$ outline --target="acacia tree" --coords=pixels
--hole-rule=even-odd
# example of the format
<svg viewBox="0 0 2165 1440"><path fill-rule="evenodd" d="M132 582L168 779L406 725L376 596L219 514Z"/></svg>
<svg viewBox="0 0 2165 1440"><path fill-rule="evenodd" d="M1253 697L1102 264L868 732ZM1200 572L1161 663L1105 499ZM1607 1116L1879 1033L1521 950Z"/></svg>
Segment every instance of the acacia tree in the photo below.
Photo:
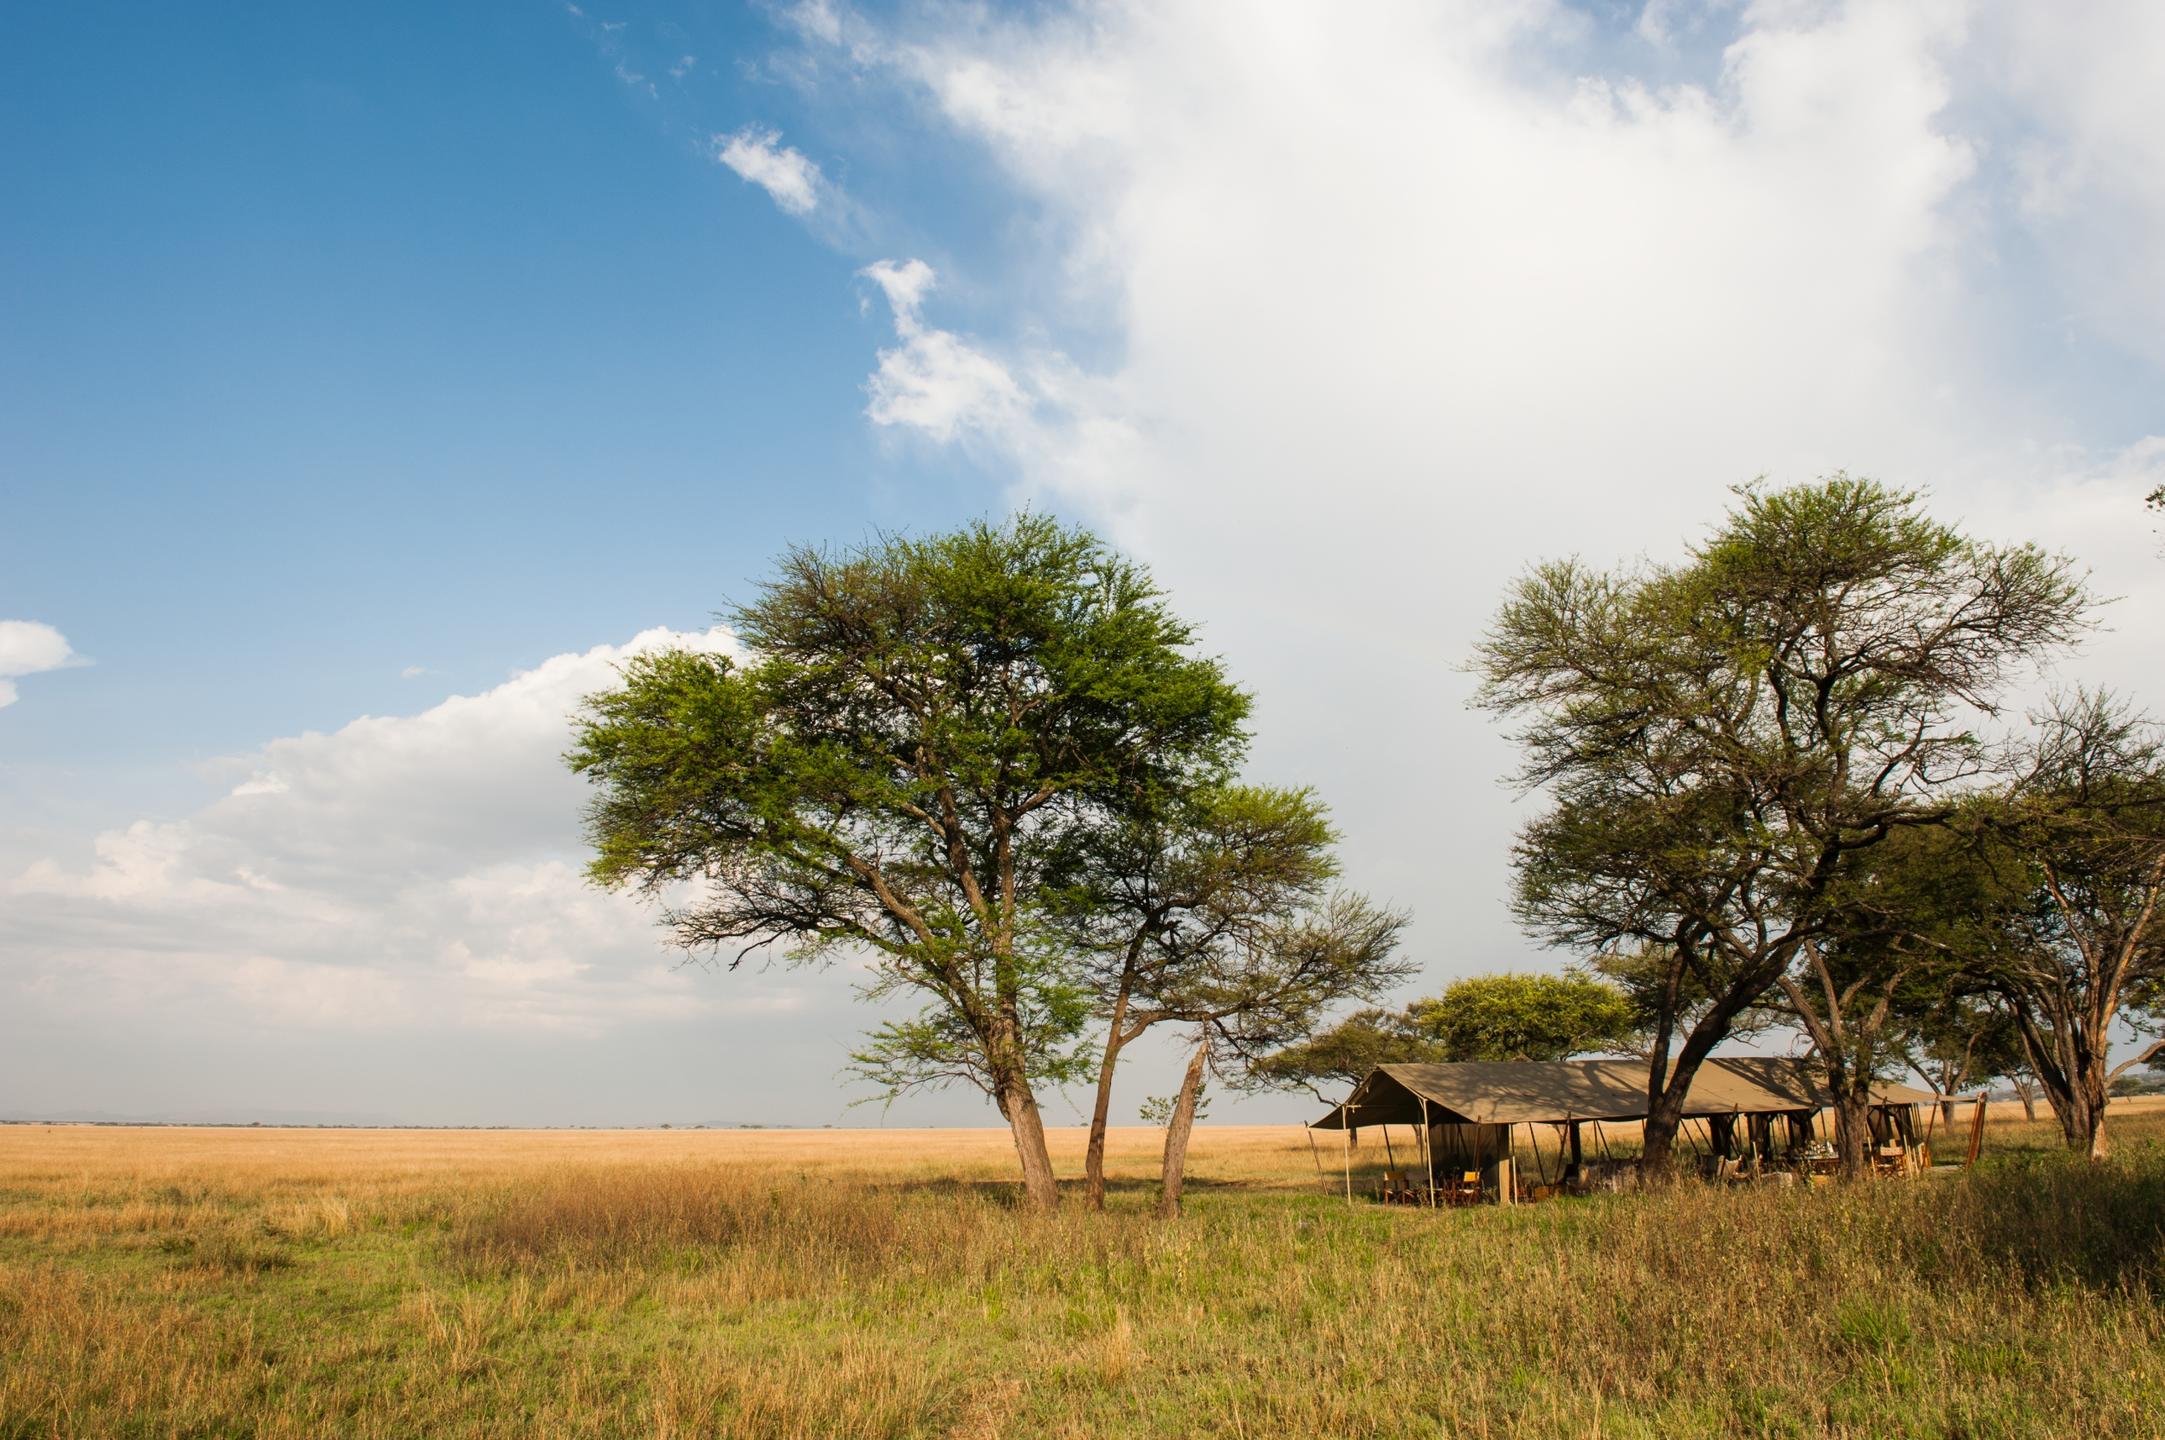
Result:
<svg viewBox="0 0 2165 1440"><path fill-rule="evenodd" d="M1048 858L1083 835L1227 775L1242 751L1248 701L1213 660L1193 654L1193 630L1171 613L1147 574L1086 532L1027 514L924 539L884 538L843 554L795 547L753 601L729 613L750 661L681 650L642 655L625 665L620 686L588 698L569 763L597 786L587 819L595 880L661 897L675 942L689 950L733 949L731 962L772 943L792 962L820 961L842 948L871 957L878 991L913 991L926 999L921 1019L883 1028L858 1056L859 1069L893 1089L964 1079L985 1089L1011 1128L1030 1201L1049 1209L1058 1198L1032 1082L1065 1069L1060 1049L1086 1015L1067 957L1051 939L1040 891Z"/></svg>
<svg viewBox="0 0 2165 1440"><path fill-rule="evenodd" d="M2105 1113L2115 1069L2108 1064L2113 1025L2129 1010L2155 1009L2165 996L2165 741L2156 726L2108 693L2082 692L2056 699L2031 738L2017 747L1998 830L2029 878L2028 902L2006 917L2006 938L1989 973L2009 1007L2031 1068L2070 1145L2096 1159L2106 1154Z"/></svg>
<svg viewBox="0 0 2165 1440"><path fill-rule="evenodd" d="M1171 1022L1203 1023L1228 997L1212 992L1200 1010L1194 1003L1197 977L1223 976L1233 955L1270 950L1295 922L1322 905L1338 867L1332 852L1336 837L1320 804L1309 791L1228 785L1199 791L1082 836L1057 868L1063 882L1052 891L1064 934L1084 963L1082 979L1106 1028L1086 1149L1086 1201L1094 1208L1103 1208L1105 1140L1117 1067L1124 1050L1156 1026ZM1298 978L1312 1007L1380 988L1400 974L1385 946L1344 949L1342 958L1360 963ZM1269 973L1268 965L1251 967L1250 982Z"/></svg>
<svg viewBox="0 0 2165 1440"><path fill-rule="evenodd" d="M2083 631L2088 600L2070 562L2033 548L1977 544L1924 515L1917 495L1842 476L1785 490L1744 489L1723 525L1683 563L1601 573L1571 561L1542 564L1514 585L1476 656L1480 706L1520 724L1521 788L1548 791L1555 804L1523 830L1515 852L1517 914L1550 943L1600 951L1651 946L1667 959L1649 1052L1645 1163L1655 1171L1667 1165L1691 1080L1710 1052L1828 929L1831 890L1855 857L1902 827L1941 823L1951 809L1941 790L1981 765L1965 711L1990 710L2011 674L2070 643ZM1683 997L1694 986L1706 1000L1686 1027Z"/></svg>
<svg viewBox="0 0 2165 1440"><path fill-rule="evenodd" d="M1187 1147L1206 1068L1237 1084L1249 1084L1257 1060L1309 1034L1320 1016L1336 1003L1371 996L1405 978L1414 968L1394 955L1408 917L1349 891L1338 891L1312 910L1273 919L1194 948L1183 963L1157 970L1136 993L1140 1006L1193 1026L1193 1044L1168 1125L1161 1169L1160 1217L1170 1219L1179 1213Z"/></svg>

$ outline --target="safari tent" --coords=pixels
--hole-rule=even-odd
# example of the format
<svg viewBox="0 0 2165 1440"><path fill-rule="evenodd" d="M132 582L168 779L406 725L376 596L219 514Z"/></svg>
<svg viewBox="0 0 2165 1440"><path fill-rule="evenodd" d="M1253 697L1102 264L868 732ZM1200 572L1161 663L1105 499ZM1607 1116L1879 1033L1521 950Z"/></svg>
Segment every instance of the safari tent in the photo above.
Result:
<svg viewBox="0 0 2165 1440"><path fill-rule="evenodd" d="M1431 1198L1442 1176L1451 1195L1511 1202L1523 1187L1513 1172L1516 1130L1523 1124L1539 1188L1585 1188L1623 1170L1608 1156L1605 1126L1641 1121L1647 1116L1646 1064L1633 1058L1608 1060L1384 1065L1368 1074L1345 1101L1311 1124L1313 1130L1345 1132L1346 1182L1350 1198L1352 1140L1359 1129L1382 1126L1387 1148L1391 1125L1412 1130L1414 1164L1427 1173ZM1800 1158L1818 1145L1819 1116L1832 1102L1816 1063L1805 1059L1743 1055L1709 1059L1700 1066L1686 1094L1681 1142L1721 1174L1738 1173L1776 1156ZM1902 1156L1905 1170L1921 1163L1917 1108L1940 1097L1895 1083L1873 1086L1869 1117L1875 1144ZM1541 1148L1540 1127L1553 1131L1554 1160ZM1588 1157L1589 1136L1599 1155Z"/></svg>

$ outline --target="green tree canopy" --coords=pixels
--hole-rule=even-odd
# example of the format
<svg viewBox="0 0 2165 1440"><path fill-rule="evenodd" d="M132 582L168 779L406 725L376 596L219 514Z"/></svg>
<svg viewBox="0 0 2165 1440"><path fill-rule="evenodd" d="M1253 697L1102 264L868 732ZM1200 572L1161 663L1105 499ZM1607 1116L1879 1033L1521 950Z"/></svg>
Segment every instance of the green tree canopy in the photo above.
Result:
<svg viewBox="0 0 2165 1440"><path fill-rule="evenodd" d="M1969 716L1994 705L2009 678L2072 642L2087 626L2087 593L2071 563L2033 547L1985 546L1929 518L1916 494L1840 475L1809 486L1742 490L1729 516L1680 563L1601 572L1569 560L1540 565L1514 585L1477 654L1481 704L1518 725L1522 787L1548 795L1552 807L1523 830L1515 850L1516 911L1535 934L1581 953L1648 948L1670 960L1648 1057L1647 1164L1665 1164L1694 1072L1735 1023L1828 933L1832 891L1853 859L1902 827L1942 823L1951 812L1950 788L1986 764ZM1707 998L1686 1029L1681 998L1690 988Z"/></svg>
<svg viewBox="0 0 2165 1440"><path fill-rule="evenodd" d="M1499 973L1456 980L1435 998L1414 1002L1408 1015L1419 1032L1431 1039L1444 1058L1455 1061L1561 1060L1579 1055L1617 1051L1630 1040L1636 1018L1630 1001L1617 985L1590 976L1529 973Z"/></svg>
<svg viewBox="0 0 2165 1440"><path fill-rule="evenodd" d="M1254 1081L1275 1086L1298 1086L1324 1097L1326 1090L1353 1086L1380 1064L1426 1062L1555 1060L1625 1049L1634 1035L1639 1016L1624 988L1606 979L1583 975L1497 973L1459 979L1434 997L1416 1000L1401 1010L1365 1009L1316 1034L1268 1054L1251 1067Z"/></svg>
<svg viewBox="0 0 2165 1440"><path fill-rule="evenodd" d="M1249 1073L1257 1084L1284 1088L1299 1087L1328 1102L1382 1064L1442 1061L1448 1058L1439 1044L1426 1034L1405 1009L1370 1008L1359 1010L1318 1033L1260 1058Z"/></svg>
<svg viewBox="0 0 2165 1440"><path fill-rule="evenodd" d="M2108 1061L2116 1022L2156 1020L2165 1007L2165 731L2126 702L2103 691L2058 696L2013 754L2013 777L2000 799L1994 829L2017 870L2018 900L2002 915L2002 944L1994 950L1989 980L2010 1009L2031 1070L2049 1100L2070 1146L2096 1157L2106 1153L2105 1108L2116 1069Z"/></svg>
<svg viewBox="0 0 2165 1440"><path fill-rule="evenodd" d="M792 548L754 600L728 613L749 659L674 650L631 660L618 687L589 697L569 762L596 786L588 817L595 880L657 896L678 945L742 955L775 944L792 963L820 960L843 948L872 958L875 995L911 991L925 1000L920 1019L883 1028L859 1053L860 1069L891 1089L964 1080L986 1090L1012 1127L1028 1193L1043 1207L1057 1202L1033 1081L1068 1076L1088 1001L1051 930L1042 887L1052 858L1131 814L1227 779L1244 750L1248 699L1196 645L1146 573L1085 531L1029 513L924 539L885 537L844 553Z"/></svg>

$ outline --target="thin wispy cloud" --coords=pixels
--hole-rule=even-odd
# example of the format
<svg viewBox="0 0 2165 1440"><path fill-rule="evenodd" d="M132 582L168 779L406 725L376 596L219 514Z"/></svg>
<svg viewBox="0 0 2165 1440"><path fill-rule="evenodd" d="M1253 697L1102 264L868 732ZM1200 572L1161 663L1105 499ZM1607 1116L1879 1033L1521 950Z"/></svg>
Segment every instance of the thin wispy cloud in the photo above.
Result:
<svg viewBox="0 0 2165 1440"><path fill-rule="evenodd" d="M816 163L795 149L781 144L780 132L751 125L731 134L714 136L716 159L743 179L764 189L785 214L807 216L819 207L826 184Z"/></svg>

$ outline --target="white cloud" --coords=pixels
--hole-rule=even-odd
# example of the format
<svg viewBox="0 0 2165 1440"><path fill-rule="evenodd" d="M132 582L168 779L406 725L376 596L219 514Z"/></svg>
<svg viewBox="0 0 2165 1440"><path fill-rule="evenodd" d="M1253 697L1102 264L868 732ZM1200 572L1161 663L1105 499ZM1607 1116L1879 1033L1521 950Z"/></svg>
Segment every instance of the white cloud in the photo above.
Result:
<svg viewBox="0 0 2165 1440"><path fill-rule="evenodd" d="M717 160L747 181L762 187L785 213L800 216L810 214L819 204L824 181L817 165L795 149L781 145L778 131L747 127L732 134L714 137Z"/></svg>
<svg viewBox="0 0 2165 1440"><path fill-rule="evenodd" d="M435 673L430 667L416 664L403 667L399 673L401 679L413 679Z"/></svg>
<svg viewBox="0 0 2165 1440"><path fill-rule="evenodd" d="M796 992L775 977L748 976L721 993L678 968L644 906L584 884L578 822L586 788L561 763L579 698L608 684L627 655L672 642L732 650L726 631L686 636L656 629L623 644L556 656L479 695L454 696L414 716L362 717L333 732L285 737L213 768L228 783L225 795L179 820L144 819L94 837L85 856L39 859L5 884L9 927L0 976L78 1013L184 1012L201 1005L269 1023L363 1029L400 1026L598 1031L630 1021L794 1005Z"/></svg>
<svg viewBox="0 0 2165 1440"><path fill-rule="evenodd" d="M906 338L920 329L920 314L925 297L936 284L936 273L923 260L913 258L899 263L888 260L878 261L858 272L878 285L888 301L898 333Z"/></svg>
<svg viewBox="0 0 2165 1440"><path fill-rule="evenodd" d="M668 73L672 78L681 80L687 77L698 65L698 56L691 54L683 54L675 63L668 67Z"/></svg>
<svg viewBox="0 0 2165 1440"><path fill-rule="evenodd" d="M842 35L841 21L832 0L802 0L785 12L785 20L810 38L832 45L839 42Z"/></svg>
<svg viewBox="0 0 2165 1440"><path fill-rule="evenodd" d="M2084 8L2081 18L2038 7L2008 6L1985 11L1978 39L1993 77L2029 123L2013 148L2027 233L2052 257L2054 271L2087 325L2156 364L2165 364L2165 84L2165 8L2146 0L2120 0Z"/></svg>
<svg viewBox="0 0 2165 1440"><path fill-rule="evenodd" d="M0 709L13 704L20 696L14 681L20 677L88 663L74 653L62 633L53 627L40 622L17 620L0 620Z"/></svg>
<svg viewBox="0 0 2165 1440"><path fill-rule="evenodd" d="M1960 3L1659 5L1639 16L1662 57L1651 79L1630 65L1657 50L1630 36L1596 37L1582 11L1528 2L1238 8L1204 3L1035 12L1021 21L970 8L880 25L847 11L799 32L893 82L1003 168L1035 261L1012 284L1034 304L1003 334L965 340L922 319L930 271L874 267L898 327L868 382L873 421L992 450L1019 493L1095 519L1148 558L1260 697L1258 766L1278 779L1316 780L1340 810L1362 881L1454 926L1433 941L1439 971L1508 963L1521 944L1502 905L1508 835L1523 816L1495 783L1512 758L1487 719L1465 712L1463 663L1509 575L1535 556L1673 554L1754 474L1796 481L1839 467L1933 489L1935 507L1996 539L2044 536L2086 558L2106 593L2156 596L2155 542L2130 479L2157 414L2101 425L2054 398L2081 387L2010 302L2012 253L2042 236L2055 284L2086 298L2077 326L2163 358L2151 312L2165 228L2158 12L2033 23L2055 33L2017 69L2016 21ZM2023 215L2070 205L2064 234L2005 232L2008 138L1976 118L2020 108L2037 181ZM2131 604L2076 669L2165 702ZM1075 363L1068 330L1090 334L1100 365Z"/></svg>
<svg viewBox="0 0 2165 1440"><path fill-rule="evenodd" d="M920 259L900 262L881 260L859 272L879 286L888 300L900 346L879 351L877 368L867 383L867 415L878 425L913 428L944 444L969 433L991 436L1011 447L1022 442L1021 428L1029 422L1032 405L1007 365L951 332L924 325L921 314L924 300L937 281L933 269Z"/></svg>

